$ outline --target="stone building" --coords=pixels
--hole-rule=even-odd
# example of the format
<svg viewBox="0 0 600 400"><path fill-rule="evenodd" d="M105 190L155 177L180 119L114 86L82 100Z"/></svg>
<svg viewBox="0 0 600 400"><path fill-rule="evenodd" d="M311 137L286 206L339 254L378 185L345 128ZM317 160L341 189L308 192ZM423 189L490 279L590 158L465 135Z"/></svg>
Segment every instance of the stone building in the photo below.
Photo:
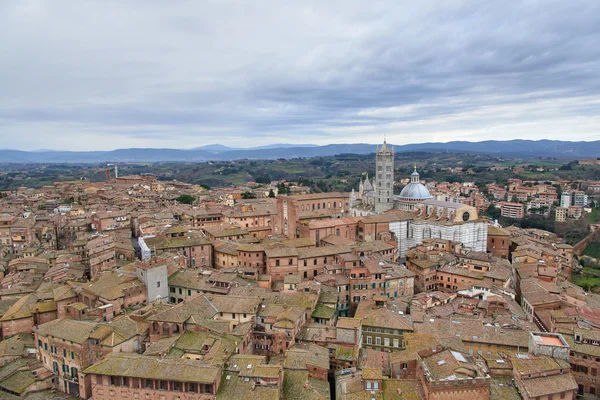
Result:
<svg viewBox="0 0 600 400"><path fill-rule="evenodd" d="M375 205L375 212L380 213L389 210L393 208L393 197L394 175L394 150L388 146L384 138L384 144L376 150L376 160Z"/></svg>
<svg viewBox="0 0 600 400"><path fill-rule="evenodd" d="M384 139L383 145L376 148L376 175L372 184L367 173L365 180L360 182L359 186L359 190L355 197L360 201L360 208L368 209L377 213L381 213L394 207L393 193L394 181L394 150L390 145L389 147ZM354 210L354 215L359 215L363 213Z"/></svg>
<svg viewBox="0 0 600 400"><path fill-rule="evenodd" d="M168 296L168 278L167 265L156 258L151 258L148 262L138 261L135 262L135 270L137 278L146 286L147 290L148 301L152 302L156 301L160 302L166 300Z"/></svg>

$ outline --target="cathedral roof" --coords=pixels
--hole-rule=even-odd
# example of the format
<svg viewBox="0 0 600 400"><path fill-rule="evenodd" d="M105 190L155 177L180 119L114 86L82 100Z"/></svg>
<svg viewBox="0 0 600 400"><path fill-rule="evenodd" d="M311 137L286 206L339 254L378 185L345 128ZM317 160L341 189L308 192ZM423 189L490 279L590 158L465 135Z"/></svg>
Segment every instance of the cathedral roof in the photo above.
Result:
<svg viewBox="0 0 600 400"><path fill-rule="evenodd" d="M427 189L422 183L418 182L412 182L405 186L402 190L399 196L401 200L403 199L420 200L424 200L428 199L432 197Z"/></svg>
<svg viewBox="0 0 600 400"><path fill-rule="evenodd" d="M367 173L363 186L363 190L366 191L370 191L374 190L372 185L369 180L368 174Z"/></svg>
<svg viewBox="0 0 600 400"><path fill-rule="evenodd" d="M399 195L400 199L411 200L420 200L418 201L429 199L432 197L429 192L427 188L419 181L419 174L416 169L416 164L415 168L411 176L411 182L406 186L402 190Z"/></svg>

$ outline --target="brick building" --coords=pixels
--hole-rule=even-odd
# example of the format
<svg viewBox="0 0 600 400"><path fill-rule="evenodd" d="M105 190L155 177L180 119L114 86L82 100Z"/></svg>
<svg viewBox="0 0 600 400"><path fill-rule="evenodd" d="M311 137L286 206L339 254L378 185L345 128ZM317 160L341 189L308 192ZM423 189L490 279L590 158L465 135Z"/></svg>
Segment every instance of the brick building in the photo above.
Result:
<svg viewBox="0 0 600 400"><path fill-rule="evenodd" d="M171 400L184 398L190 400L214 400L221 380L221 368L216 366L208 366L200 360L186 359L162 359L134 354L114 354L88 368L84 372L87 379L93 383L92 395L94 399L128 399L135 398L144 399L163 398Z"/></svg>

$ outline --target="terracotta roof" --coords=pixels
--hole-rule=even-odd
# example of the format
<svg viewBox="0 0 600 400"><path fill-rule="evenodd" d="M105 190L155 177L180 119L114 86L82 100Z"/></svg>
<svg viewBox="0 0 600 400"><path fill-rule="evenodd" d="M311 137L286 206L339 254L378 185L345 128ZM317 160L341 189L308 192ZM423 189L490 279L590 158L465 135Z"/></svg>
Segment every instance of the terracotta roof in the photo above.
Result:
<svg viewBox="0 0 600 400"><path fill-rule="evenodd" d="M66 319L57 319L41 325L33 329L41 336L50 336L72 342L82 344L91 337L96 330L107 325L101 325L97 323L89 321L81 321Z"/></svg>
<svg viewBox="0 0 600 400"><path fill-rule="evenodd" d="M215 384L220 377L220 368L208 366L203 362L198 360L178 359L172 359L168 358L160 359L153 357L128 353L109 354L101 361L86 369L83 373L115 376L136 377L136 378L168 380L182 382L194 382L208 384Z"/></svg>
<svg viewBox="0 0 600 400"><path fill-rule="evenodd" d="M546 396L551 394L555 394L567 391L577 391L578 386L573 376L569 373L565 373L563 374L553 375L544 377L540 377L529 379L524 379L519 382L519 389L527 394L529 398L534 398Z"/></svg>
<svg viewBox="0 0 600 400"><path fill-rule="evenodd" d="M171 308L160 312L148 318L149 321L171 322L182 323L192 319L195 321L215 317L213 316L219 312L216 308L209 300L206 296L199 295L176 305Z"/></svg>

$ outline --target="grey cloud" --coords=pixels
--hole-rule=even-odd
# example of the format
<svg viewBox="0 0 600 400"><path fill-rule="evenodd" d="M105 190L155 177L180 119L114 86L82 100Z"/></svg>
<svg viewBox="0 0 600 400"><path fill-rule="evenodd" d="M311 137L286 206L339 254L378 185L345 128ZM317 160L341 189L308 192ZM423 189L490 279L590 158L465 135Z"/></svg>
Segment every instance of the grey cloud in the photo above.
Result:
<svg viewBox="0 0 600 400"><path fill-rule="evenodd" d="M132 145L139 147L192 147L215 141L245 146L282 142L302 143L378 142L385 133L397 143L454 139L483 140L502 132L522 138L564 138L597 139L596 116L600 110L600 46L600 3L593 1L566 2L562 1L468 2L374 2L358 1L282 3L273 1L145 2L142 8L136 1L24 1L0 3L0 33L3 62L0 66L0 147L31 149L38 148L103 149ZM568 138L558 128L570 129Z"/></svg>

